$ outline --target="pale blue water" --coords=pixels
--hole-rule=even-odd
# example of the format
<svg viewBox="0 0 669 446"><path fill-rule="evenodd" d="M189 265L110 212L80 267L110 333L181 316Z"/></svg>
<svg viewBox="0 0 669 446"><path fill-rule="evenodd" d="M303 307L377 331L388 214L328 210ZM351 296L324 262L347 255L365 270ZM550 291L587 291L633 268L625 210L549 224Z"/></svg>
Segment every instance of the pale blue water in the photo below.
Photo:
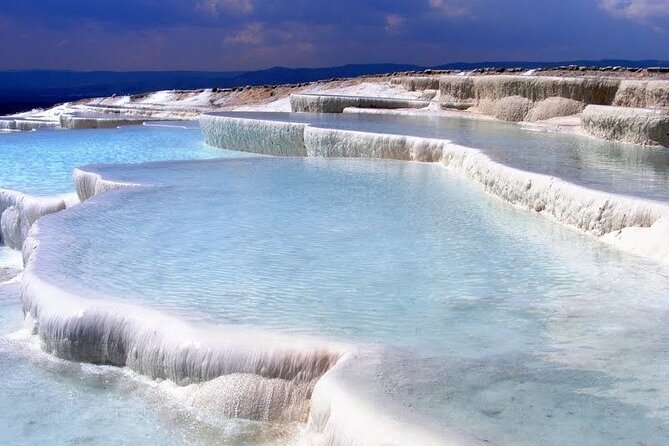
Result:
<svg viewBox="0 0 669 446"><path fill-rule="evenodd" d="M122 180L141 181L164 187L108 193L63 213L40 220L43 238L36 272L46 279L87 296L97 293L140 302L191 320L249 325L282 332L298 332L382 346L383 353L351 377L366 392L384 394L428 424L444 428L456 428L483 441L507 445L625 445L634 444L661 445L669 443L669 355L666 350L669 340L669 276L657 267L609 249L588 237L511 207L435 165L383 161L259 158L98 168L103 175Z"/></svg>
<svg viewBox="0 0 669 446"><path fill-rule="evenodd" d="M202 141L202 135L198 128L188 123L156 123L149 126L130 126L117 129L100 129L69 131L51 130L43 130L32 132L16 132L0 134L0 188L11 189L37 195L52 195L74 191L72 180L72 171L76 167L92 163L134 163L164 160L203 159L230 156L245 156L238 152L232 153L228 151L208 147Z"/></svg>
<svg viewBox="0 0 669 446"><path fill-rule="evenodd" d="M0 285L0 403L0 444L25 445L40 444L135 444L196 445L217 443L234 444L256 444L267 438L270 427L244 422L228 422L217 425L202 422L187 411L169 402L169 398L133 381L118 371L58 361L40 352L25 339L14 339L13 333L21 328L22 312L16 296L11 299L4 297L6 285ZM0 134L0 188L7 188L38 195L50 195L74 191L71 173L75 167L92 162L130 163L172 159L198 159L249 155L212 148L203 143L197 123L154 122L147 126L71 131L46 130ZM21 253L0 246L0 267L21 265Z"/></svg>
<svg viewBox="0 0 669 446"><path fill-rule="evenodd" d="M229 445L259 445L275 438L283 438L280 427L240 420L221 420L210 422L199 418L171 399L170 395L135 378L131 374L117 368L96 366L60 360L41 351L24 326L20 305L18 284L0 284L0 444L17 446L28 445L139 445L200 446L216 444Z"/></svg>
<svg viewBox="0 0 669 446"><path fill-rule="evenodd" d="M311 123L316 126L382 133L430 137L446 139L458 144L483 150L491 159L516 168L557 177L590 188L616 193L665 201L669 201L669 149L609 142L575 135L530 131L511 123L482 121L473 119L440 117L354 114L264 113L219 113L225 116L235 116L259 119Z"/></svg>
<svg viewBox="0 0 669 446"><path fill-rule="evenodd" d="M100 167L100 172L122 180L142 181L165 186L157 189L114 192L40 222L54 236L44 239L38 269L49 280L87 295L95 292L148 304L192 321L250 325L276 331L304 333L381 346L369 363L363 361L347 377L364 392L383 394L427 424L460 430L488 443L505 445L626 444L663 445L669 443L669 356L666 350L669 340L669 277L654 266L605 248L591 239L501 203L435 165L353 160L254 159ZM116 370L57 361L29 348L28 339L10 335L21 327L21 312L15 297L7 300L0 288L0 444L138 444L257 444L273 434L264 426L225 422L214 426L197 419L168 399ZM494 160L604 190L666 200L669 158L666 151L600 142L572 136L530 133L511 125L463 120L348 115L338 116L267 114L262 118L303 120L341 128L440 137L485 150ZM248 156L205 146L193 123L180 127L154 122L151 127L128 127L116 130L46 131L0 135L0 187L47 195L72 191L72 168L91 162L135 163L144 161ZM0 263L17 259L8 252L0 252Z"/></svg>

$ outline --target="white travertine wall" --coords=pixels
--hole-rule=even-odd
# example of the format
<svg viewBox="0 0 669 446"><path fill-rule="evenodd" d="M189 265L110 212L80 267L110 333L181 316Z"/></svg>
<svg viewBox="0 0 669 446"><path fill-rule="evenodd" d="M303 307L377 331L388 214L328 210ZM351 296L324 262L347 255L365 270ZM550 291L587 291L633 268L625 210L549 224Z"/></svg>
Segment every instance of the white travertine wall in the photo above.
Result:
<svg viewBox="0 0 669 446"><path fill-rule="evenodd" d="M129 187L139 186L139 184L106 180L99 174L85 170L81 168L75 168L73 172L73 179L78 199L83 202L91 198L96 195L113 190Z"/></svg>
<svg viewBox="0 0 669 446"><path fill-rule="evenodd" d="M591 135L608 140L640 144L669 146L669 111L653 109L589 105L580 116L584 130Z"/></svg>
<svg viewBox="0 0 669 446"><path fill-rule="evenodd" d="M482 113L507 121L534 121L579 113L588 104L612 104L620 81L605 79L496 75L494 76L444 76L440 78L441 100L444 107L461 109L475 107Z"/></svg>
<svg viewBox="0 0 669 446"><path fill-rule="evenodd" d="M83 116L63 114L59 118L61 127L67 129L83 129L106 128L114 128L126 125L139 125L148 119L143 117L138 117L136 118L115 116L111 115L103 117Z"/></svg>
<svg viewBox="0 0 669 446"><path fill-rule="evenodd" d="M296 337L287 338L235 328L230 330L220 326L194 327L180 320L149 309L112 299L83 297L44 281L40 276L39 258L41 247L38 221L25 245L24 254L27 265L24 273L21 299L24 312L34 323L34 329L48 352L64 359L129 368L139 374L155 379L168 380L180 387L178 391L189 404L216 416L280 422L307 421L309 402L316 381L336 363L341 355L337 347Z"/></svg>
<svg viewBox="0 0 669 446"><path fill-rule="evenodd" d="M351 385L348 375L363 360L356 347L291 336L287 337L215 327L194 328L153 311L104 299L95 300L74 295L41 280L35 263L39 262L42 238L49 240L48 234L40 234L39 221L24 245L24 256L28 265L24 274L24 311L35 320L38 334L55 355L68 359L125 366L150 377L171 380L180 386L178 392L190 406L221 416L280 422L307 421L303 444L314 446L434 446L442 445L465 446L478 444L473 440L445 430L434 431L420 423L400 422L388 409L388 402L380 403L374 399L383 398L378 389L358 388ZM378 152L388 157L403 156L403 146L419 159L430 160L443 142L401 137L387 140L396 150ZM75 175L77 189L95 190L89 198L113 189L136 186L104 177L83 167ZM315 154L340 135L337 130L308 128L307 144ZM351 155L366 153L354 144L350 145ZM361 133L359 143L366 144L365 134ZM347 149L338 146L332 153Z"/></svg>
<svg viewBox="0 0 669 446"><path fill-rule="evenodd" d="M440 86L440 82L439 77L433 76L424 76L418 77L414 76L412 77L408 77L396 78L391 81L391 83L396 85L400 85L410 91L439 90Z"/></svg>
<svg viewBox="0 0 669 446"><path fill-rule="evenodd" d="M200 123L203 133L205 142L211 146L223 148L234 148L239 151L247 147L249 152L281 156L307 156L304 147L304 129L307 124L288 122L256 120L254 126L249 126L246 121L238 119L204 114L200 118Z"/></svg>
<svg viewBox="0 0 669 446"><path fill-rule="evenodd" d="M456 99L473 99L477 100L486 99L497 100L511 96L520 96L535 102L554 97L560 97L574 100L588 104L611 104L618 89L619 81L607 79L532 76L494 75L496 76L444 76L440 78L440 87L442 95L452 97Z"/></svg>
<svg viewBox="0 0 669 446"><path fill-rule="evenodd" d="M641 228L657 232L669 218L669 205L642 199L616 195L581 187L553 177L519 170L494 162L479 150L457 145L445 140L324 128L304 125L303 129L302 146L294 150L295 154L301 156L386 158L430 162L441 162L449 169L482 185L484 190L510 203L535 212L600 238L608 234L617 233L627 228ZM210 115L203 118L207 124L203 129L206 139L215 146L253 152L260 146L267 155L268 140L276 141L283 123L225 116ZM215 129L216 134L224 134L230 127L232 133L243 132L244 127L259 140L236 141L238 146L216 145L217 138L207 137L207 133ZM649 256L669 265L669 253L636 247L635 252L647 251ZM301 141L293 135L283 145ZM269 130L265 139L263 131L276 125L276 130ZM626 243L616 240L616 246L625 247ZM665 235L669 239L669 227ZM278 154L285 155L283 148ZM603 240L609 243L610 237Z"/></svg>
<svg viewBox="0 0 669 446"><path fill-rule="evenodd" d="M423 108L429 106L431 101L397 98L377 98L357 96L320 95L318 94L292 94L290 97L292 112L299 112L328 113L343 113L344 109L352 107L367 108L395 109L408 108Z"/></svg>
<svg viewBox="0 0 669 446"><path fill-rule="evenodd" d="M622 80L614 99L612 105L624 107L643 108L659 108L669 110L669 81L651 80L647 81L637 80Z"/></svg>
<svg viewBox="0 0 669 446"><path fill-rule="evenodd" d="M21 249L24 241L28 235L30 228L37 219L43 216L63 210L67 207L67 200L63 197L36 197L12 190L0 189L0 226L1 234L0 241L4 245L14 249Z"/></svg>
<svg viewBox="0 0 669 446"><path fill-rule="evenodd" d="M572 99L557 97L552 97L535 103L533 107L529 111L524 118L525 121L534 122L558 117L575 115L581 113L584 109L586 105L582 102L576 101Z"/></svg>
<svg viewBox="0 0 669 446"><path fill-rule="evenodd" d="M496 75L492 76L444 76L440 78L441 100L445 106L458 108L475 107L482 113L507 121L534 121L572 115L583 112L582 121L585 130L591 135L613 141L669 146L666 112L660 110L669 110L669 81L654 80L646 81L609 79L517 76ZM618 107L601 107L613 104Z"/></svg>
<svg viewBox="0 0 669 446"><path fill-rule="evenodd" d="M528 114L533 109L534 103L530 100L520 96L508 96L498 100L484 99L479 100L477 107L479 111L487 115L493 116L498 119L506 121L517 122L523 121Z"/></svg>
<svg viewBox="0 0 669 446"><path fill-rule="evenodd" d="M466 75L452 75L448 76L394 78L393 83L401 85L412 91L430 89L438 85L441 94L440 101L443 108L466 109L474 107L484 114L508 121L534 121L572 115L582 112L586 105L613 105L623 107L665 109L669 110L669 81L657 80L626 80L586 77L564 77L501 75L475 76Z"/></svg>
<svg viewBox="0 0 669 446"><path fill-rule="evenodd" d="M17 130L15 120L11 119L0 119L0 130Z"/></svg>
<svg viewBox="0 0 669 446"><path fill-rule="evenodd" d="M36 130L42 128L51 128L56 127L56 123L54 122L36 119L30 119L6 117L1 119L0 120L0 130L6 130L27 131Z"/></svg>
<svg viewBox="0 0 669 446"><path fill-rule="evenodd" d="M332 129L307 126L304 134L305 148L308 156L319 157L347 157L393 159L410 161L435 162L442 158L443 146L443 141L434 139L396 135L376 134L346 130Z"/></svg>
<svg viewBox="0 0 669 446"><path fill-rule="evenodd" d="M505 75L481 76L451 75L453 76L414 77L396 78L391 83L403 86L410 91L440 92L439 103L445 108L465 109L475 107L486 114L508 121L538 120L578 113L588 104L612 104L620 85L620 80L611 79ZM422 108L429 105L429 101L421 101L400 99L306 94L295 94L291 96L292 110L298 112L341 113L346 108L378 108L385 109L408 108ZM656 91L647 85L645 91ZM652 103L661 103L659 98Z"/></svg>

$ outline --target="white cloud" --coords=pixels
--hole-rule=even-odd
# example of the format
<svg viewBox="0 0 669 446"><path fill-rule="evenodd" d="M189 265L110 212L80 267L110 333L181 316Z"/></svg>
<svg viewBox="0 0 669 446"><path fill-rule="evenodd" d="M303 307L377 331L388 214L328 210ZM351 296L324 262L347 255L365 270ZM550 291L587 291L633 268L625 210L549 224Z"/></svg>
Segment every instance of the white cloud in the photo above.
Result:
<svg viewBox="0 0 669 446"><path fill-rule="evenodd" d="M295 46L298 52L303 53L313 53L316 49L315 45L310 42L299 42L295 44Z"/></svg>
<svg viewBox="0 0 669 446"><path fill-rule="evenodd" d="M625 18L653 26L657 29L667 28L656 24L656 22L669 20L669 0L598 0L600 8L612 15Z"/></svg>
<svg viewBox="0 0 669 446"><path fill-rule="evenodd" d="M233 35L225 38L224 43L229 45L230 44L246 45L255 46L263 44L265 40L265 30L263 24L258 22L251 22L244 28L240 30Z"/></svg>
<svg viewBox="0 0 669 446"><path fill-rule="evenodd" d="M466 7L455 3L450 0L428 0L429 6L434 10L438 11L448 17L461 17L469 15L470 13L469 9Z"/></svg>
<svg viewBox="0 0 669 446"><path fill-rule="evenodd" d="M388 32L396 32L403 26L406 21L405 18L397 14L390 14L386 16L384 29Z"/></svg>
<svg viewBox="0 0 669 446"><path fill-rule="evenodd" d="M238 14L247 15L253 12L254 8L253 0L202 0L197 4L199 9L203 9L213 15L218 15L223 11Z"/></svg>

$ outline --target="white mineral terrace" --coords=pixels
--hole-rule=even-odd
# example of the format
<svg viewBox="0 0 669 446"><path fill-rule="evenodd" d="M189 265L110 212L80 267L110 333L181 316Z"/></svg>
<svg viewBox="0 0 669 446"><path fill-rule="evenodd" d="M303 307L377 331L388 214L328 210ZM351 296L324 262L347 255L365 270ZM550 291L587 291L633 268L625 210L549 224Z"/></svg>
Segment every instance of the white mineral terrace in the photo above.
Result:
<svg viewBox="0 0 669 446"><path fill-rule="evenodd" d="M304 425L306 444L354 446L465 445L484 444L483 440L421 422L378 393L351 379L362 367L374 374L381 346L371 343L342 341L302 334L282 334L221 324L192 323L175 315L114 296L49 281L44 258L60 235L49 223L54 217L70 214L74 205L79 209L107 200L123 207L122 193L151 190L152 184L108 176L91 166L76 168L73 174L75 194L40 197L0 188L0 242L8 247L22 250L25 269L21 281L21 305L27 320L46 351L62 359L126 368L149 379L174 382L191 408L225 417ZM166 118L198 118L206 143L214 147L282 157L335 158L374 158L438 164L505 202L574 229L621 250L669 267L669 203L660 199L615 193L509 165L494 159L481 148L457 144L446 138L346 128L322 120L317 123L283 116L267 119L267 114L215 113L213 92L204 91L181 99L185 106L167 110L164 103L175 100L176 92L161 92L128 107L129 98L101 99L37 116L17 116L0 120L0 129L26 130L57 125L67 129L113 127ZM666 82L518 77L439 76L396 79L395 84L353 85L338 89L304 88L290 96L229 108L339 113L372 109L411 114L417 111L449 116L443 109L465 110L479 119L485 115L508 121L541 121L577 115L579 130L601 139L659 146L668 144L669 89ZM113 109L113 115L96 109Z"/></svg>
<svg viewBox="0 0 669 446"><path fill-rule="evenodd" d="M237 90L164 91L142 95L94 99L61 105L45 111L38 110L0 119L0 130L30 130L44 127L83 128L99 128L137 124L154 119L196 119L201 113L220 111L291 111L337 113L353 109L376 111L399 111L405 113L452 114L477 118L490 117L505 121L530 122L583 132L599 138L635 143L666 146L669 142L669 81L655 80L606 78L592 76L566 77L527 75L498 75L474 76L461 73L461 75L403 76L389 80L382 78L354 79L295 86L262 87ZM565 117L576 117L576 123L559 120ZM584 112L587 105L596 105L601 107L590 107Z"/></svg>
<svg viewBox="0 0 669 446"><path fill-rule="evenodd" d="M128 368L151 379L168 380L179 385L178 395L192 409L217 416L276 422L306 422L304 441L309 445L376 446L403 446L472 445L481 443L457 432L429 427L396 408L394 403L381 395L350 382L349 375L359 368L373 368L378 346L353 345L305 336L287 336L222 325L192 325L177 318L137 305L123 302L112 296L83 296L41 278L39 262L42 248L60 235L44 232L39 223L34 225L23 245L24 270L21 297L23 311L48 352L63 359ZM108 196L121 189L147 188L140 183L107 178L93 168L78 168L73 175L77 193L82 201Z"/></svg>
<svg viewBox="0 0 669 446"><path fill-rule="evenodd" d="M43 281L32 267L32 260L39 256L40 234L36 228L24 246L24 258L27 264L23 277L22 302L24 312L35 324L34 330L42 340L47 351L61 358L77 361L126 367L152 379L169 380L187 389L191 400L199 409L214 408L218 416L246 418L263 421L306 421L310 396L318 379L337 362L345 350L342 346L293 337L287 338L237 328L226 328L222 326L192 326L178 319L138 306L130 305L99 297L85 298Z"/></svg>
<svg viewBox="0 0 669 446"><path fill-rule="evenodd" d="M1 234L0 241L4 245L14 249L21 249L24 241L33 223L43 216L63 210L67 207L76 203L77 201L76 197L70 194L64 196L44 197L37 197L11 190L4 189L0 189L0 224Z"/></svg>
<svg viewBox="0 0 669 446"><path fill-rule="evenodd" d="M182 393L192 407L224 416L283 422L296 421L306 422L306 443L317 445L457 445L482 444L479 440L443 429L435 430L395 408L393 404L350 379L360 367L374 369L367 359L376 357L373 346L356 346L305 337L279 336L217 326L192 326L173 317L106 296L81 296L42 279L38 268L41 246L58 235L43 232L38 222L23 247L27 266L23 278L22 302L24 311L35 323L35 330L50 353L66 359L126 367L154 379L168 379L183 387ZM204 116L201 121L209 142L225 147L232 144L241 149L269 152L273 146L283 155L325 157L373 157L439 163L461 175L484 185L485 190L515 204L544 214L608 241L612 233L623 233L631 226L657 228L666 210L664 204L597 192L544 176L516 170L493 162L477 150L455 145L443 140L322 128L306 124L256 120L231 116ZM105 198L123 191L119 189L146 187L137 182L122 181L99 173L95 168L80 168L74 174L77 191L82 200Z"/></svg>
<svg viewBox="0 0 669 446"><path fill-rule="evenodd" d="M426 162L438 162L454 172L480 184L486 191L512 204L538 213L592 235L607 243L629 252L651 258L669 266L669 204L588 189L557 178L512 168L493 161L478 149L456 145L447 140L328 128L323 124L313 126L306 123L238 117L232 114L204 114L200 119L206 142L214 146L280 156L347 157L382 158Z"/></svg>
<svg viewBox="0 0 669 446"><path fill-rule="evenodd" d="M76 112L71 114L61 114L59 118L60 127L67 129L113 128L125 125L140 125L152 118L144 116L135 116L128 114L82 113L84 112Z"/></svg>
<svg viewBox="0 0 669 446"><path fill-rule="evenodd" d="M506 121L544 121L561 117L582 115L583 132L599 138L632 143L669 146L669 81L615 79L588 77L573 78L499 75L495 76L455 76L398 78L393 81L412 91L439 92L438 101L442 108L464 110L468 109Z"/></svg>

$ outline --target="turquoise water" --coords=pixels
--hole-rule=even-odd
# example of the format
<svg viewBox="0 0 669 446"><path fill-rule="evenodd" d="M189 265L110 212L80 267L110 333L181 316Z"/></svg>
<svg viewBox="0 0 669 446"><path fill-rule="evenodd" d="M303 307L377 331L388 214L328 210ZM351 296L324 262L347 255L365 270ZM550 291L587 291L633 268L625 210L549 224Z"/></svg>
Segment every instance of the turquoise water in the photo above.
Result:
<svg viewBox="0 0 669 446"><path fill-rule="evenodd" d="M669 278L665 270L606 248L592 239L533 215L510 207L436 165L382 161L260 158L95 168L104 175L120 180L141 181L162 187L111 192L95 198L85 204L40 220L42 240L36 271L40 277L86 296L98 294L139 302L193 321L255 326L278 332L304 333L381 347L377 357L364 359L349 379L370 394L383 394L406 411L437 428L455 428L482 441L507 445L592 445L667 444L669 440L669 363L668 346Z"/></svg>
<svg viewBox="0 0 669 446"><path fill-rule="evenodd" d="M669 149L617 143L575 135L530 131L512 123L494 122L462 118L449 118L430 116L410 116L353 114L265 113L250 113L220 113L220 115L282 121L302 122L324 127L446 139L465 146L480 149L495 161L524 170L557 177L592 189L665 201L669 201Z"/></svg>
<svg viewBox="0 0 669 446"><path fill-rule="evenodd" d="M93 163L134 163L163 160L202 159L230 156L243 156L238 153L232 154L228 151L208 147L202 141L201 132L187 123L162 123L149 126L130 126L117 129L100 129L69 131L43 130L32 132L16 132L0 134L0 188L12 189L35 195L54 195L73 191L72 172L75 167Z"/></svg>

